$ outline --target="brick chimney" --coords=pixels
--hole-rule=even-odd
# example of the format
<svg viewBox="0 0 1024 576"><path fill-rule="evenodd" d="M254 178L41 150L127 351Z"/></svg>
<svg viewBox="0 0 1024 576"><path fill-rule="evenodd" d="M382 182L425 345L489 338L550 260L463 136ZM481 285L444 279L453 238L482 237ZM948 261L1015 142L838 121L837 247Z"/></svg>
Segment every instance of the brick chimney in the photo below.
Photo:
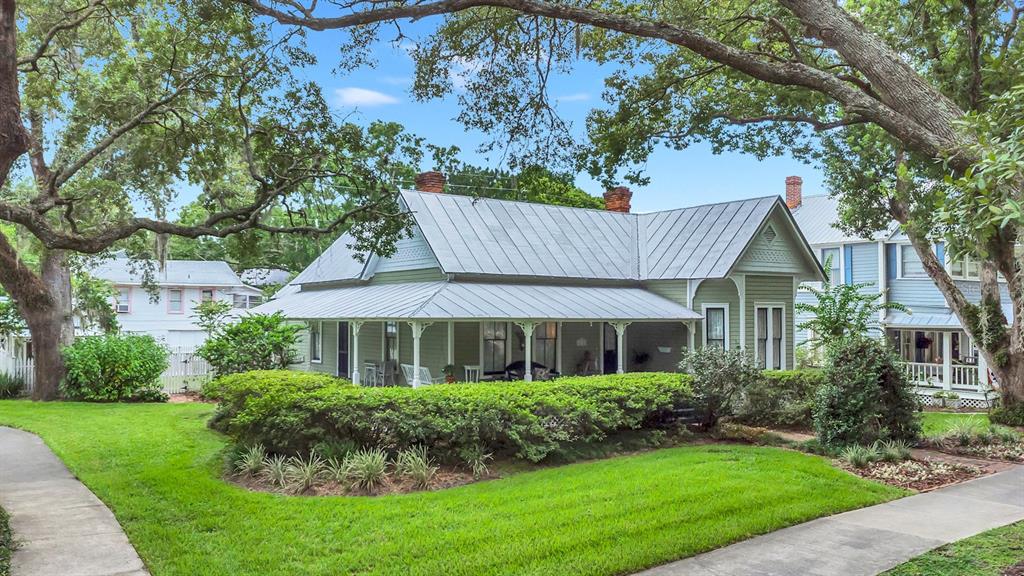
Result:
<svg viewBox="0 0 1024 576"><path fill-rule="evenodd" d="M787 206L792 210L798 207L802 204L802 178L798 176L789 176L785 178L786 190L786 195L785 197Z"/></svg>
<svg viewBox="0 0 1024 576"><path fill-rule="evenodd" d="M418 174L415 179L415 189L422 192L443 193L446 182L446 178L441 172L435 171L426 171Z"/></svg>
<svg viewBox="0 0 1024 576"><path fill-rule="evenodd" d="M604 197L606 210L626 213L630 212L631 206L630 204L632 193L629 188L620 186L611 189L604 193Z"/></svg>

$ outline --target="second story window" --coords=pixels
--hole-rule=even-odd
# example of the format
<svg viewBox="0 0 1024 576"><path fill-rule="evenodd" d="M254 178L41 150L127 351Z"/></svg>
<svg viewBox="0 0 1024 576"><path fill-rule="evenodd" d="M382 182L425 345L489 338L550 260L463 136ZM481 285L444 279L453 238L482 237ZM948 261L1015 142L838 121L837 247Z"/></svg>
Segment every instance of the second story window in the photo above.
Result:
<svg viewBox="0 0 1024 576"><path fill-rule="evenodd" d="M174 314L179 314L184 312L184 303L183 290L179 288L170 288L168 291L168 312Z"/></svg>
<svg viewBox="0 0 1024 576"><path fill-rule="evenodd" d="M979 279L979 261L969 256L950 260L948 266L950 275L955 278L974 279Z"/></svg>
<svg viewBox="0 0 1024 576"><path fill-rule="evenodd" d="M130 305L131 287L119 287L117 290L117 297L115 305L117 313L125 314L130 313L131 306Z"/></svg>
<svg viewBox="0 0 1024 576"><path fill-rule="evenodd" d="M842 282L840 259L840 248L825 248L821 250L821 264L826 267L825 271L829 276L830 283L837 284Z"/></svg>
<svg viewBox="0 0 1024 576"><path fill-rule="evenodd" d="M928 278L928 275L920 259L913 246L908 244L900 245L900 251L901 277L906 278Z"/></svg>
<svg viewBox="0 0 1024 576"><path fill-rule="evenodd" d="M248 300L246 295L242 294L233 294L233 307L237 309L243 309L247 308L248 304Z"/></svg>
<svg viewBox="0 0 1024 576"><path fill-rule="evenodd" d="M201 302L209 302L214 300L214 289L203 289L201 292Z"/></svg>

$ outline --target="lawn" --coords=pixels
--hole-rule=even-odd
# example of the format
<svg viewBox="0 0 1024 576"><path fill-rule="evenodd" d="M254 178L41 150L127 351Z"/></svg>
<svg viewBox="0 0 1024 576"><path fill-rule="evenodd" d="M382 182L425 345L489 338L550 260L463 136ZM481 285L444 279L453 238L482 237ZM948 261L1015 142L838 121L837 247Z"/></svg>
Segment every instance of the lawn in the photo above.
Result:
<svg viewBox="0 0 1024 576"><path fill-rule="evenodd" d="M956 423L968 420L973 420L978 421L987 426L989 423L988 415L984 413L975 414L936 412L922 412L922 420L923 432L925 436L933 436L940 435L953 427Z"/></svg>
<svg viewBox="0 0 1024 576"><path fill-rule="evenodd" d="M204 427L212 407L199 404L156 405L36 404L25 401L0 401L0 423L38 432L79 478L111 507L154 576L394 574L483 575L500 574L621 575L806 520L899 497L902 491L861 479L834 468L821 458L791 451L747 446L695 446L660 450L637 455L539 470L444 491L385 497L291 497L249 492L219 480L224 438Z"/></svg>
<svg viewBox="0 0 1024 576"><path fill-rule="evenodd" d="M1001 576L1005 569L1024 561L1024 521L1008 526L992 530L936 549L899 566L885 573L886 576Z"/></svg>
<svg viewBox="0 0 1024 576"><path fill-rule="evenodd" d="M13 536L10 529L7 512L0 507L0 576L9 576L11 555L13 551L14 543Z"/></svg>

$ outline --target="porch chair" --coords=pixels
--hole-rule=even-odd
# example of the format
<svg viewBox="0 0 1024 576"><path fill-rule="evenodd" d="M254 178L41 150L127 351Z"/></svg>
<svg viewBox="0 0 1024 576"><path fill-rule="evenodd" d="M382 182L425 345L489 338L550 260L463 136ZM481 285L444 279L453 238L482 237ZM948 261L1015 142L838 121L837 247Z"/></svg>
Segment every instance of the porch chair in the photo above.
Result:
<svg viewBox="0 0 1024 576"><path fill-rule="evenodd" d="M464 382L479 382L481 378L482 371L481 366L477 365L468 365L464 367Z"/></svg>
<svg viewBox="0 0 1024 576"><path fill-rule="evenodd" d="M382 385L382 375L376 364L370 362L364 363L362 378L363 386L369 386L374 387Z"/></svg>
<svg viewBox="0 0 1024 576"><path fill-rule="evenodd" d="M421 385L435 384L444 381L444 377L436 378L432 378L431 374L428 368L420 366L419 371L419 377ZM401 364L402 372L408 386L412 386L414 381L415 371L413 366L408 364Z"/></svg>

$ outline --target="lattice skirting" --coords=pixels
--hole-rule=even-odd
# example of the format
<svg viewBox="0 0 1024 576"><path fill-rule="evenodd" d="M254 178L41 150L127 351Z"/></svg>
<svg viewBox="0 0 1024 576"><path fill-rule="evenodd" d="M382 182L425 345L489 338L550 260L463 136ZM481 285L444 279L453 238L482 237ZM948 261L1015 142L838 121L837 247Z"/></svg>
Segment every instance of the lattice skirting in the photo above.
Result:
<svg viewBox="0 0 1024 576"><path fill-rule="evenodd" d="M961 396L959 400L959 408L989 409L991 403L983 398L973 398ZM918 390L917 393L923 405L928 406L942 406L942 400L932 397L933 391ZM949 399L946 399L946 406L952 408L956 406L956 401L951 402ZM993 397L992 402L996 401Z"/></svg>

